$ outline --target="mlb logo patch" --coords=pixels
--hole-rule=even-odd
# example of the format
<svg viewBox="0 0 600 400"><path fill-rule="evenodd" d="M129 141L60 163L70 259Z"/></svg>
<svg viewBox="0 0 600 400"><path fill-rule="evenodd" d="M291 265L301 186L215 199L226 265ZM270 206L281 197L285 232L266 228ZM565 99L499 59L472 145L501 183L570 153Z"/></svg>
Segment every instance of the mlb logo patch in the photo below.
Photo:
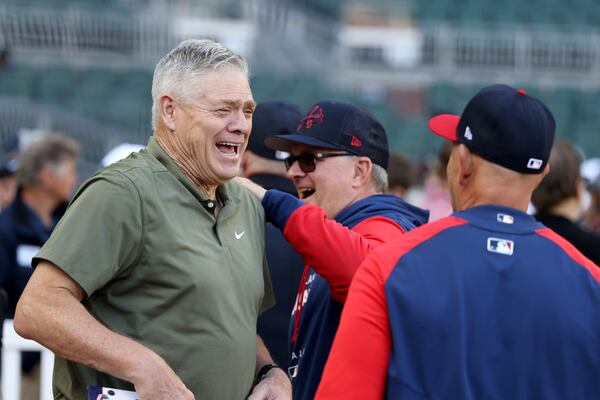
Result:
<svg viewBox="0 0 600 400"><path fill-rule="evenodd" d="M508 224L512 224L514 223L514 219L511 215L498 213L500 214L497 214L497 221L503 223Z"/></svg>
<svg viewBox="0 0 600 400"><path fill-rule="evenodd" d="M510 240L491 237L487 239L487 250L496 253L506 255L512 255L514 251L514 242Z"/></svg>
<svg viewBox="0 0 600 400"><path fill-rule="evenodd" d="M527 164L527 168L532 169L539 170L541 167L543 163L543 161L539 159L531 158L530 158Z"/></svg>

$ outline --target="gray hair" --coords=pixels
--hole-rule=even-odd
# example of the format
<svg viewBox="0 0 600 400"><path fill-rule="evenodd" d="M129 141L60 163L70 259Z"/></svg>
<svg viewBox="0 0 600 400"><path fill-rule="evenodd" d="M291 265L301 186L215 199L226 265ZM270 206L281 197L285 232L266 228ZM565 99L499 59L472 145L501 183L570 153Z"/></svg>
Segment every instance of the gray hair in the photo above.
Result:
<svg viewBox="0 0 600 400"><path fill-rule="evenodd" d="M372 162L371 159L372 170L370 176L372 185L376 193L388 193L388 174L386 170L382 167ZM359 158L359 156L354 155L351 157L355 160Z"/></svg>
<svg viewBox="0 0 600 400"><path fill-rule="evenodd" d="M372 168L371 177L375 191L379 193L386 193L388 190L388 174L386 170L382 167L374 163Z"/></svg>
<svg viewBox="0 0 600 400"><path fill-rule="evenodd" d="M198 76L207 71L212 71L226 67L236 67L248 77L248 66L243 57L233 52L221 44L210 40L189 39L182 42L161 59L156 66L153 77L152 88L152 127L155 131L159 115L160 97L167 92L175 93L185 99L189 99L197 89L190 84L190 79Z"/></svg>
<svg viewBox="0 0 600 400"><path fill-rule="evenodd" d="M19 158L19 164L16 173L16 180L18 185L22 187L32 187L38 185L39 181L39 173L46 167L57 169L66 161L77 157L79 152L79 146L76 141L63 135L56 133L51 133L34 140L28 145Z"/></svg>

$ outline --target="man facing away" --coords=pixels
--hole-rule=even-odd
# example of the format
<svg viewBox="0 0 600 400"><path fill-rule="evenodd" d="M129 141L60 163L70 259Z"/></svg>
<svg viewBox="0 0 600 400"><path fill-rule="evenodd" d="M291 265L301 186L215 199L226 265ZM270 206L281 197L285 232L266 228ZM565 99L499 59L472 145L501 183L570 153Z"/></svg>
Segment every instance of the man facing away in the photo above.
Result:
<svg viewBox="0 0 600 400"><path fill-rule="evenodd" d="M401 240L382 246L365 261L352 284L340 326L316 399L557 399L587 399L600 398L600 273L595 265L559 236L526 213L532 192L548 171L547 164L554 138L555 120L543 102L505 85L494 85L483 89L470 100L461 116L445 115L435 117L429 122L432 131L454 143L447 170L454 214L412 231Z"/></svg>
<svg viewBox="0 0 600 400"><path fill-rule="evenodd" d="M290 341L291 351L289 373L293 383L293 399L313 399L335 334L350 282L363 259L375 248L417 226L427 222L428 212L410 205L396 196L383 194L387 188L387 170L389 156L386 132L380 123L366 110L343 102L323 101L314 105L298 126L296 134L268 137L265 142L270 148L292 154L286 160L288 175L293 181L301 200L277 190L266 190L249 182L244 183L262 202L268 219L283 232L286 239L303 258L306 263L290 324Z"/></svg>
<svg viewBox="0 0 600 400"><path fill-rule="evenodd" d="M32 258L49 237L65 210L66 204L70 199L78 179L76 163L80 147L74 140L56 133L42 135L29 143L19 157L15 174L17 188L15 198L0 214L0 287L5 289L9 298L7 317L13 319L16 305L32 273L31 262ZM23 352L22 357L22 399L39 399L39 352Z"/></svg>
<svg viewBox="0 0 600 400"><path fill-rule="evenodd" d="M16 309L15 328L20 335L34 339L55 352L54 395L56 399L84 399L87 385L138 391L140 400L161 399L241 400L251 392L256 370L261 369L261 380L253 389L252 399L289 399L289 379L277 368L262 369L272 360L256 334L257 315L272 304L272 294L264 257L264 220L261 206L236 184L227 182L236 174L251 128L251 120L255 105L248 82L246 61L218 43L207 40L185 40L158 62L153 79L153 134L146 149L105 168L83 184L47 243L33 260L35 270Z"/></svg>

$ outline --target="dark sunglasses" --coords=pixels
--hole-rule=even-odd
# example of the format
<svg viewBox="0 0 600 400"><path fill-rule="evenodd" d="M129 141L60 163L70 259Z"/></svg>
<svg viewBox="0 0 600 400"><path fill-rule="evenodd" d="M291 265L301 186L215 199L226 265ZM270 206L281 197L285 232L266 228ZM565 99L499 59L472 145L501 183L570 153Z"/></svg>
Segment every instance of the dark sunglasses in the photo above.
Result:
<svg viewBox="0 0 600 400"><path fill-rule="evenodd" d="M309 173L315 171L316 165L315 160L320 160L331 157L346 156L351 156L354 154L346 153L330 153L321 152L317 153L304 153L297 156L290 156L284 160L286 170L289 170L293 164L297 161L300 168L304 173Z"/></svg>

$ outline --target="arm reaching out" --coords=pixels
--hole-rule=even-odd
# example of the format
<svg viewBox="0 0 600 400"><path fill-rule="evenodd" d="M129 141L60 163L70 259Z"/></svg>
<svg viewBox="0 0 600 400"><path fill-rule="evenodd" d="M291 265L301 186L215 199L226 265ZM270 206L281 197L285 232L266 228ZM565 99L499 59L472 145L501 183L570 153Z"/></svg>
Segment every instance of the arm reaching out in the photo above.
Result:
<svg viewBox="0 0 600 400"><path fill-rule="evenodd" d="M236 177L232 179L236 183L244 187L261 202L263 199L266 192L266 189L246 178L240 177Z"/></svg>

